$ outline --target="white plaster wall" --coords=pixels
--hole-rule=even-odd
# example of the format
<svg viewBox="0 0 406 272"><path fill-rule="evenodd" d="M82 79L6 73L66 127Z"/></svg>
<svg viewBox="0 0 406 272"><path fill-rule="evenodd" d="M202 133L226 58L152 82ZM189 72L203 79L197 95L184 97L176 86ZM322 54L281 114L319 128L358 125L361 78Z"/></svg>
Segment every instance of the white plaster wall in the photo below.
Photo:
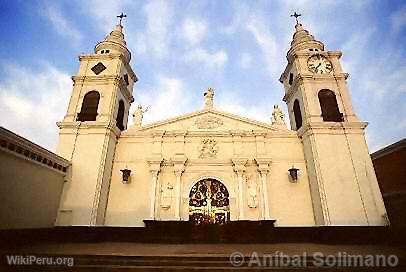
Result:
<svg viewBox="0 0 406 272"><path fill-rule="evenodd" d="M143 220L149 218L152 177L146 160L153 156L153 139L151 135L135 134L131 136L125 134L118 141L114 158L108 203L106 213L105 224L115 226L143 226ZM315 224L305 163L301 140L296 137L272 137L268 135L265 139L265 149L260 151L262 157L268 157L272 160L267 180L268 188L267 195L269 199L271 216L279 226L292 226L299 225L310 226ZM181 220L188 220L188 198L191 187L199 180L205 177L211 177L220 180L228 189L230 196L230 212L231 220L238 220L238 184L231 159L235 156L235 145L231 136L216 136L215 132L202 136L185 136L184 154L188 159L181 180ZM179 145L175 141L175 137L164 135L159 150L164 162L161 168L158 181L158 193L161 184L170 181L174 186L176 179L171 160L179 150ZM240 149L242 153L237 156L249 159L247 160L245 176L256 178L260 187L260 179L254 158L260 155L257 151L255 137L243 136ZM212 159L199 159L199 147L203 138L214 138L218 143L219 149L217 157ZM247 219L252 220L264 219L261 210L262 198L258 190L258 208L249 208L246 197L247 191L247 185L244 180L244 209ZM159 204L160 200L158 195L156 201L156 211L157 219L164 220L174 220L175 195L176 191L172 190L173 196L170 209L162 209ZM300 169L299 180L296 184L289 181L288 169L293 165ZM131 184L123 184L120 170L125 168L132 169Z"/></svg>

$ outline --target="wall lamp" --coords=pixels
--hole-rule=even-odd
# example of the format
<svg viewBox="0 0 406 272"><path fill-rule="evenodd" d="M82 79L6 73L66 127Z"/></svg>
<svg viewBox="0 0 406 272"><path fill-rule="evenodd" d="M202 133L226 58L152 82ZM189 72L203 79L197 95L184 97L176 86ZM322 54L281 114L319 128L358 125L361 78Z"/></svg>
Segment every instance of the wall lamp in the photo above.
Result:
<svg viewBox="0 0 406 272"><path fill-rule="evenodd" d="M131 170L126 168L126 169L119 170L122 172L122 183L124 184L128 184L132 181L130 180L131 178Z"/></svg>
<svg viewBox="0 0 406 272"><path fill-rule="evenodd" d="M298 171L301 169L296 168L293 166L288 170L289 172L289 174L292 180L292 182L297 182L298 178Z"/></svg>

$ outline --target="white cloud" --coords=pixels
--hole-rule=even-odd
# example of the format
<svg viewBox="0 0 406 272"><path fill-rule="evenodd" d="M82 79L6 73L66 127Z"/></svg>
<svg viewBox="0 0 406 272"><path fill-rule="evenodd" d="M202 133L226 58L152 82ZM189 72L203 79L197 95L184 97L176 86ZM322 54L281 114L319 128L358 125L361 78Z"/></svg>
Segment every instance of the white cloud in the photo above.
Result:
<svg viewBox="0 0 406 272"><path fill-rule="evenodd" d="M404 136L404 127L401 125L406 123L406 112L403 106L406 92L406 84L404 80L406 76L406 70L400 48L384 39L379 45L378 50L375 46L375 40L379 30L373 26L369 28L363 28L362 31L353 31L342 47L344 54L342 62L345 71L351 74L349 86L355 111L361 119L370 122L366 133L370 151L374 151Z"/></svg>
<svg viewBox="0 0 406 272"><path fill-rule="evenodd" d="M212 53L209 52L205 49L201 48L197 48L188 52L185 56L185 60L189 62L195 62L203 64L207 67L210 68L217 68L217 69L221 68L225 65L228 60L228 56L226 52L224 50L220 50Z"/></svg>
<svg viewBox="0 0 406 272"><path fill-rule="evenodd" d="M254 38L255 41L261 50L262 54L263 54L265 63L270 74L274 75L280 71L282 64L278 62L279 58L277 57L280 49L278 49L275 38L269 30L269 26L264 18L260 16L254 16L253 14L245 25L246 30L250 32Z"/></svg>
<svg viewBox="0 0 406 272"><path fill-rule="evenodd" d="M169 50L170 30L171 22L172 24L173 11L170 5L168 5L168 2L160 0L156 0L148 2L143 8L143 11L146 17L146 27L145 31L141 33L137 33L137 37L135 41L135 47L138 54L145 53L150 53L154 56L158 58L162 58L167 56Z"/></svg>
<svg viewBox="0 0 406 272"><path fill-rule="evenodd" d="M105 34L109 33L118 22L117 15L121 14L121 12L125 12L129 6L136 3L130 0L119 0L121 1L113 0L90 0L84 1L80 0L76 0L77 6L81 8L81 12L90 18L94 19L95 25L101 29Z"/></svg>
<svg viewBox="0 0 406 272"><path fill-rule="evenodd" d="M207 25L205 21L201 19L188 17L184 20L181 29L181 34L184 39L191 45L195 45L201 42L207 34Z"/></svg>
<svg viewBox="0 0 406 272"><path fill-rule="evenodd" d="M245 69L250 67L252 63L252 55L246 52L243 52L241 55L240 62L240 66Z"/></svg>
<svg viewBox="0 0 406 272"><path fill-rule="evenodd" d="M277 43L277 38L271 30L273 29L269 19L263 13L263 8L258 3L252 6L248 6L239 2L233 2L234 14L230 23L225 27L220 28L220 32L227 34L237 35L241 36L241 33L249 33L253 39L252 39L260 50L260 54L255 54L251 57L259 60L257 61L262 61L267 72L271 78L277 79L284 64L282 62L284 53ZM252 61L248 56L243 54L240 63L241 67L243 68ZM279 43L286 40L278 38Z"/></svg>
<svg viewBox="0 0 406 272"><path fill-rule="evenodd" d="M59 7L54 4L47 2L45 5L44 17L48 18L57 33L64 38L69 39L71 43L75 46L79 45L82 39L82 35L79 30L76 29L71 22L69 22L67 18L64 17Z"/></svg>
<svg viewBox="0 0 406 272"><path fill-rule="evenodd" d="M66 111L72 85L70 76L50 65L46 65L37 71L33 71L20 66L8 65L4 67L6 76L0 84L0 125L17 133L49 149L55 150L58 130L55 122L61 121Z"/></svg>
<svg viewBox="0 0 406 272"><path fill-rule="evenodd" d="M215 99L215 107L219 110L232 113L240 116L249 118L263 122L271 124L271 119L273 108L272 104L269 99L264 99L264 100L254 104L247 104L247 102L243 100L243 98L236 97L235 92L224 91L217 94L217 102ZM285 105L281 103L278 103L281 107L285 113L285 119L288 126L289 120L285 110Z"/></svg>
<svg viewBox="0 0 406 272"><path fill-rule="evenodd" d="M143 124L145 124L173 117L177 115L185 113L191 106L191 96L186 90L184 82L178 78L176 78L160 75L157 76L156 85L147 88L143 90L139 90L139 95L135 96L135 101L130 110L130 114L132 115L138 105L142 105L145 109L147 105L149 108L148 112L144 116ZM130 127L133 122L130 119Z"/></svg>

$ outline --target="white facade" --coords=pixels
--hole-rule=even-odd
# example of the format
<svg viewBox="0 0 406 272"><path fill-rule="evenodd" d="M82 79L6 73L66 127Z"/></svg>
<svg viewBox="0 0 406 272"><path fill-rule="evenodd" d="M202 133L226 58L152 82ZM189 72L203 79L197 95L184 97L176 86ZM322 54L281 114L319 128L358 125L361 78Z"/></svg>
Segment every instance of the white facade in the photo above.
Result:
<svg viewBox="0 0 406 272"><path fill-rule="evenodd" d="M73 77L74 83L71 100L64 120L58 124L60 131L58 154L72 162L72 178L65 185L58 221L58 225L144 226L143 220L195 220L201 213L216 222L224 220L276 220L275 226L360 225L383 225L387 223L386 213L364 137L365 123L359 121L352 109L350 96L345 81L348 75L341 70L339 59L342 53L325 51L322 43L317 41L298 23L287 58L288 63L280 80L284 85L292 130L287 129L282 112L275 106L272 122L268 124L220 111L214 106L214 91L210 89L204 94L204 109L192 113L144 126L141 121L145 111L140 106L134 114L134 127L126 128L134 83L137 79L129 64L131 56L126 46L121 24L102 42L97 45L94 54L79 57L81 64L77 76ZM332 121L322 120L331 113L322 112L319 95L322 89L328 89L327 105L335 97L341 120ZM92 106L84 107L86 96L91 90L98 93L97 115L92 116ZM293 179L288 170L293 167L299 169L297 181ZM299 105L301 125L299 128L297 112L293 111L294 103ZM123 170L130 171L129 181L124 181ZM89 105L97 100L93 97Z"/></svg>

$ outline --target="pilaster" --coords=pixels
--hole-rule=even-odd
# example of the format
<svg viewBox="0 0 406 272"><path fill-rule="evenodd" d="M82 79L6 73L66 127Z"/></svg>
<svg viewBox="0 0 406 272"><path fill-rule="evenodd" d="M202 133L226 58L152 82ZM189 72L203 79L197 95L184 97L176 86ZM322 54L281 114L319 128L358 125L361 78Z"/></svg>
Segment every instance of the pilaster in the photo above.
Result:
<svg viewBox="0 0 406 272"><path fill-rule="evenodd" d="M156 218L156 206L158 178L160 170L161 170L161 165L164 159L157 157L153 158L151 158L147 160L147 162L149 166L149 170L151 174L151 183L150 200L151 198L150 207L150 219L153 220Z"/></svg>
<svg viewBox="0 0 406 272"><path fill-rule="evenodd" d="M176 179L176 193L175 214L175 218L179 220L181 219L181 202L182 196L181 198L182 193L181 191L182 185L181 181L182 173L184 172L185 168L185 164L187 160L187 158L183 156L175 156L172 160L172 161L174 165L174 172Z"/></svg>
<svg viewBox="0 0 406 272"><path fill-rule="evenodd" d="M243 220L245 219L245 215L244 210L245 212L244 201L244 191L243 180L244 174L246 170L246 164L248 160L245 158L235 158L233 159L232 160L235 173L236 171L238 182L238 190L239 210L239 220Z"/></svg>
<svg viewBox="0 0 406 272"><path fill-rule="evenodd" d="M255 158L255 160L257 164L257 169L260 174L261 180L261 192L263 201L262 202L262 213L265 220L269 220L270 218L269 198L268 195L267 176L270 169L271 158L270 160L270 158L258 157L260 158Z"/></svg>

